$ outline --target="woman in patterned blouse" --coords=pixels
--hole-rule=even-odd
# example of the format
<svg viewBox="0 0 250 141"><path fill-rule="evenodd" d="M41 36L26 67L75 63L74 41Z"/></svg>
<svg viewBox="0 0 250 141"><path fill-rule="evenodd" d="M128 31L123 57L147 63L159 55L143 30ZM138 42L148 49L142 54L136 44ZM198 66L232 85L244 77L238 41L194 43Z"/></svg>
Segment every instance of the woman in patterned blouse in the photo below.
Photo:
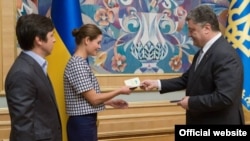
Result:
<svg viewBox="0 0 250 141"><path fill-rule="evenodd" d="M81 27L72 31L72 35L75 37L75 41L77 46L75 52L68 62L64 74L64 84L65 94L66 110L69 117L67 124L68 141L97 141L97 113L105 109L105 105L109 105L115 108L127 108L129 104L125 101L120 99L111 99L121 94L129 94L133 91L128 86L124 86L116 90L104 93L101 93L99 84L87 61L88 56L96 56L99 49L101 48L102 34L101 30L95 25L91 24L86 24Z"/></svg>

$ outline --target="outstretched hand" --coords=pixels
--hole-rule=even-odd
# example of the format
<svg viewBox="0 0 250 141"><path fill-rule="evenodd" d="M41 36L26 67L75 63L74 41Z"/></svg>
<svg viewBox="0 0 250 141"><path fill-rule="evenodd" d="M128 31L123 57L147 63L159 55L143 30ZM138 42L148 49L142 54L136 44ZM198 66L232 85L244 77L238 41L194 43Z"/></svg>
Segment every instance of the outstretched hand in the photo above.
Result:
<svg viewBox="0 0 250 141"><path fill-rule="evenodd" d="M107 104L113 107L114 108L119 109L123 109L128 108L128 103L125 101L121 99L113 99L115 100L110 100Z"/></svg>
<svg viewBox="0 0 250 141"><path fill-rule="evenodd" d="M158 84L157 80L145 80L141 82L140 87L142 89L147 91L150 90L157 88L158 88Z"/></svg>
<svg viewBox="0 0 250 141"><path fill-rule="evenodd" d="M130 87L128 86L124 86L119 89L120 92L118 93L128 95L132 93L132 92L135 88Z"/></svg>

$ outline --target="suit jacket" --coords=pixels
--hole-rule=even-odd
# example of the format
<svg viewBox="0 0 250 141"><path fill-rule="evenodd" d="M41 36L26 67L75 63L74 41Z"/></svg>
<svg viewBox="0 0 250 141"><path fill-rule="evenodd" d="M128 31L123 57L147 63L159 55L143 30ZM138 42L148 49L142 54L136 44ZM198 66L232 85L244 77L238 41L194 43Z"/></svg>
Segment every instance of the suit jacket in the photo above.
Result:
<svg viewBox="0 0 250 141"><path fill-rule="evenodd" d="M243 82L243 68L241 60L233 47L221 36L209 49L204 55L199 65L196 70L194 70L196 61L199 53L198 51L195 56L192 64L188 71L186 72L180 77L168 80L161 80L162 89L159 93L164 93L173 91L186 89L186 96L190 96L188 103L189 108L186 112L186 123L189 124L244 124L244 119L242 105L241 100L242 96Z"/></svg>
<svg viewBox="0 0 250 141"><path fill-rule="evenodd" d="M54 95L54 92L50 81L44 72L41 67L33 58L26 54L22 52L17 58L11 68L6 78L5 84L5 88L8 107L11 120L11 126L10 141L33 141L37 140L56 141L62 141L61 122Z"/></svg>

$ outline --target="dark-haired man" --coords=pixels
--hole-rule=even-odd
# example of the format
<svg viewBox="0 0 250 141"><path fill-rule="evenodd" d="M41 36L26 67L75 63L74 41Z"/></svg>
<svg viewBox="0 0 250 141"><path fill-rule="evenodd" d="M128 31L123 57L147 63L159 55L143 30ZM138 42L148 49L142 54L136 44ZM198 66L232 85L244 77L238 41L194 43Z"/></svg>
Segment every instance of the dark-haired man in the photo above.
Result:
<svg viewBox="0 0 250 141"><path fill-rule="evenodd" d="M61 122L54 94L53 88L47 75L47 62L44 58L51 53L55 39L53 35L53 31L54 27L52 23L51 19L37 14L23 15L18 20L16 26L16 34L18 42L22 51L16 59L8 73L5 82L5 88L8 107L11 120L11 126L10 141L62 141Z"/></svg>
<svg viewBox="0 0 250 141"><path fill-rule="evenodd" d="M155 88L159 89L160 93L164 93L186 89L186 96L177 104L186 109L186 124L244 124L244 119L242 105L241 101L243 84L243 68L241 60L235 50L226 40L222 35L219 29L219 24L216 15L208 5L202 5L190 11L186 18L187 24L188 22L189 35L193 40L194 45L201 49L195 54L193 62L190 68L180 77L171 79L153 80L146 80L142 82L142 89L149 90Z"/></svg>

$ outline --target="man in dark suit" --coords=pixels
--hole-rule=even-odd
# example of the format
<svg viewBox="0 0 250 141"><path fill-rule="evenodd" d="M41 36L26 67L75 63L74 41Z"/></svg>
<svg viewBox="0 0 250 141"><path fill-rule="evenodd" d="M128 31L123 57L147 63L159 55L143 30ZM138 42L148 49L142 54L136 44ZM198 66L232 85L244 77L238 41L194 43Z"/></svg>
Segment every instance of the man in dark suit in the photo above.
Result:
<svg viewBox="0 0 250 141"><path fill-rule="evenodd" d="M16 33L17 39L22 51L16 59L8 73L5 82L5 88L8 107L11 120L11 126L10 141L37 141L35 140L44 141L62 141L62 134L60 118L54 94L53 88L47 75L46 68L48 62L44 58L51 53L55 39L53 35L53 31L54 27L51 20L49 18L35 14L21 16L18 20L16 27Z"/></svg>
<svg viewBox="0 0 250 141"><path fill-rule="evenodd" d="M186 110L186 124L244 124L244 119L242 105L241 101L243 84L243 68L242 63L236 51L224 38L220 32L217 17L210 7L202 5L190 11L186 18L189 30L189 35L193 40L194 45L201 49L195 54L193 62L190 68L178 78L158 80L143 80L141 88L147 90L158 88L160 93L164 93L186 89L186 96L177 103Z"/></svg>

